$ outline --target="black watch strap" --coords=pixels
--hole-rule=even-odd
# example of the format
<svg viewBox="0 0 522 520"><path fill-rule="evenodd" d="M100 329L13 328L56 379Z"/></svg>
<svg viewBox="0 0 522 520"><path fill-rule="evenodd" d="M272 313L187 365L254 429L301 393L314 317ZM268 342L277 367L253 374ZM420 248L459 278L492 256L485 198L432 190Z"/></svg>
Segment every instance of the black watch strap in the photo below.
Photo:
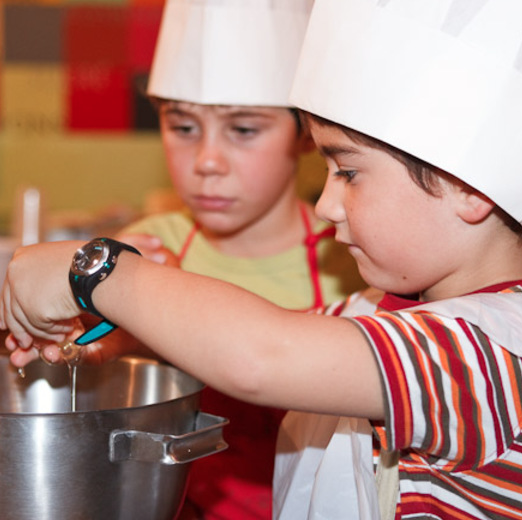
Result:
<svg viewBox="0 0 522 520"><path fill-rule="evenodd" d="M74 341L78 344L83 345L95 341L113 331L117 327L106 319L95 307L92 301L92 293L98 284L107 278L115 268L120 253L125 250L141 255L137 249L127 244L108 238L95 238L76 252L69 274L69 281L75 299L81 310L100 317L104 320ZM95 256L99 253L92 273L82 272L81 263L86 251L94 252Z"/></svg>

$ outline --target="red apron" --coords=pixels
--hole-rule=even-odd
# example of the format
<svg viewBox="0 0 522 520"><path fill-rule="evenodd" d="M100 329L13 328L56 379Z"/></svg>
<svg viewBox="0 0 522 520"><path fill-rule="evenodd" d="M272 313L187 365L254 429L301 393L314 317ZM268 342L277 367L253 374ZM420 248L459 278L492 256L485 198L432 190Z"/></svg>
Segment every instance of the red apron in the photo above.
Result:
<svg viewBox="0 0 522 520"><path fill-rule="evenodd" d="M186 515L181 518L199 518L209 520L270 520L272 516L272 482L276 442L279 425L286 411L273 408L248 404L225 395L207 386L201 394L201 408L211 413L228 418L230 422L225 433L229 448L224 452L192 463L185 507ZM320 281L317 250L317 244L321 239L334 236L335 232L334 227L329 227L314 235L304 204L300 208L306 236L304 241L313 292L313 302L310 311L322 308L324 304ZM178 256L181 265L195 236L201 227L196 223L187 238ZM186 510L192 510L191 516Z"/></svg>

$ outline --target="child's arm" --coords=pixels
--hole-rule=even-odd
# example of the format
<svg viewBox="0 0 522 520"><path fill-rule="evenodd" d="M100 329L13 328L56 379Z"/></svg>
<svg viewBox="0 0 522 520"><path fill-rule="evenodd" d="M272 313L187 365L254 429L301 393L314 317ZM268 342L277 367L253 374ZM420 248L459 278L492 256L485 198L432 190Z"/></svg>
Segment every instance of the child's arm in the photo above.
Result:
<svg viewBox="0 0 522 520"><path fill-rule="evenodd" d="M347 320L329 316L312 315L284 310L244 290L217 280L158 265L133 254L122 252L115 271L93 291L93 303L102 314L128 331L164 358L221 391L247 401L280 407L376 418L383 418L383 401L377 365L369 346L357 326ZM78 244L70 242L38 245L20 250L9 268L0 311L3 327L8 326L22 347L30 347L33 335L57 340L65 331L59 320L75 317L79 312L68 284L67 276L71 259Z"/></svg>
<svg viewBox="0 0 522 520"><path fill-rule="evenodd" d="M100 364L126 354L138 354L153 358L156 354L140 343L122 328L118 328L109 335L93 343L86 345L83 351L82 358L90 364ZM138 249L143 257L160 264L175 267L179 267L178 257L171 251L163 246L162 240L156 236L140 233L120 233L116 238L120 241L130 245ZM66 341L76 338L99 322L100 318L87 314L82 314L74 323L72 333L68 336ZM40 343L40 353L48 362L57 363L63 362L59 346L54 343ZM29 351L18 351L10 358L16 366L22 366L39 357L36 348ZM16 344L11 336L6 341L6 346L11 350L16 349Z"/></svg>

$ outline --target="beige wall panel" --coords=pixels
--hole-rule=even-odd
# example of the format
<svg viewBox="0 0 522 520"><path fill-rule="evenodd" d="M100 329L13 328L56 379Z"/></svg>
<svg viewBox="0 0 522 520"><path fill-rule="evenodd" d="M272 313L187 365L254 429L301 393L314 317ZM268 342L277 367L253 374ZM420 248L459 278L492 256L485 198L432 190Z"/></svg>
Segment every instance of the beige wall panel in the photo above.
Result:
<svg viewBox="0 0 522 520"><path fill-rule="evenodd" d="M49 64L4 64L2 71L2 91L3 131L8 134L15 133L19 135L44 137L62 132L64 116L64 101L65 97L63 71L62 66Z"/></svg>
<svg viewBox="0 0 522 520"><path fill-rule="evenodd" d="M114 137L97 134L96 137L55 136L49 139L6 137L2 140L0 192L0 212L7 214L12 210L17 187L21 185L33 185L41 188L49 211L80 208L96 211L109 205L120 204L141 208L147 191L169 184L159 136L136 136Z"/></svg>

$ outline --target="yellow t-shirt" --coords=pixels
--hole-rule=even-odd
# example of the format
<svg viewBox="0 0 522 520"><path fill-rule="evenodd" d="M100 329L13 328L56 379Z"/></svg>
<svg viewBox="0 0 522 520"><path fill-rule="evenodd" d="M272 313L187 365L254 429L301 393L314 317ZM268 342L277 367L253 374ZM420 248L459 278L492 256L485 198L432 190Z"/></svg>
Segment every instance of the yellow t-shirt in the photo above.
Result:
<svg viewBox="0 0 522 520"><path fill-rule="evenodd" d="M196 233L183 259L181 267L186 271L205 275L232 283L259 295L284 308L300 310L309 309L313 304L313 288L305 245L297 246L278 254L255 258L244 258L222 254L211 245L201 233ZM344 298L350 293L360 289L365 286L357 271L355 263L343 245L336 243L333 238L322 238L317 245L317 253L323 299L325 305ZM152 234L161 238L165 247L178 255L194 226L194 222L188 213L176 212L148 217L126 228L124 232ZM317 234L328 226L323 222L318 222L313 231Z"/></svg>

